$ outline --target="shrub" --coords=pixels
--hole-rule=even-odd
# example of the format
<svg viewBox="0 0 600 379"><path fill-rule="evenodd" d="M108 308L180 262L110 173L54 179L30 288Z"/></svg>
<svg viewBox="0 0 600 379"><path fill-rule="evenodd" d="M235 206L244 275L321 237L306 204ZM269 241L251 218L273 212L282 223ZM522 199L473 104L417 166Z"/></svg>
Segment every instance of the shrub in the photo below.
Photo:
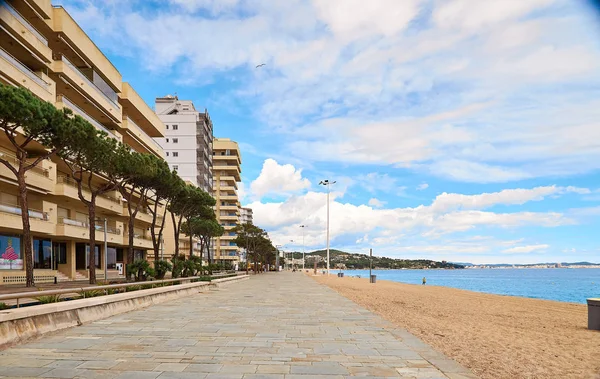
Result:
<svg viewBox="0 0 600 379"><path fill-rule="evenodd" d="M105 295L104 290L97 289L99 290L89 290L79 291L78 293L80 297L84 298L88 298L101 296Z"/></svg>
<svg viewBox="0 0 600 379"><path fill-rule="evenodd" d="M42 304L56 303L61 301L61 295L44 295L46 296L41 296L34 298Z"/></svg>
<svg viewBox="0 0 600 379"><path fill-rule="evenodd" d="M173 267L173 265L166 260L159 260L154 262L154 267L156 275L155 278L158 280L163 280L167 272L172 271Z"/></svg>
<svg viewBox="0 0 600 379"><path fill-rule="evenodd" d="M154 288L154 285L150 284L144 284L146 285L141 285L140 288L143 289L149 289Z"/></svg>
<svg viewBox="0 0 600 379"><path fill-rule="evenodd" d="M180 256L174 255L171 260L172 264L172 278L174 279L179 278L182 276L184 268L185 257L181 255Z"/></svg>
<svg viewBox="0 0 600 379"><path fill-rule="evenodd" d="M131 286L127 286L126 288L126 292L131 292L136 291L141 289L141 286L137 285L133 285Z"/></svg>
<svg viewBox="0 0 600 379"><path fill-rule="evenodd" d="M0 302L0 310L4 310L9 309L12 307L3 302Z"/></svg>
<svg viewBox="0 0 600 379"><path fill-rule="evenodd" d="M150 265L145 259L139 259L134 261L131 265L128 266L127 271L128 275L133 275L136 282L141 281L145 281L149 278L155 275L154 269L150 267Z"/></svg>
<svg viewBox="0 0 600 379"><path fill-rule="evenodd" d="M183 277L189 277L198 275L198 274L202 269L202 263L201 259L197 256L190 256L184 263Z"/></svg>

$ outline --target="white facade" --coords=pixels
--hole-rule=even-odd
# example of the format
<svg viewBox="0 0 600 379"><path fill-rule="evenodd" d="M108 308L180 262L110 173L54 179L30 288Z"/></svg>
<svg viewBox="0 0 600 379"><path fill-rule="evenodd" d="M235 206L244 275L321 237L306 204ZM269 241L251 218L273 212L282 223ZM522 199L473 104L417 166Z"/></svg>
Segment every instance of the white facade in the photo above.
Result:
<svg viewBox="0 0 600 379"><path fill-rule="evenodd" d="M244 224L248 223L252 224L253 222L253 210L250 208L240 208L240 223Z"/></svg>
<svg viewBox="0 0 600 379"><path fill-rule="evenodd" d="M180 100L175 96L168 96L156 99L155 112L164 124L166 129L164 138L155 138L165 152L165 158L171 169L176 170L182 179L194 183L199 187L212 194L212 123L207 112L198 112L195 108L193 102L189 100Z"/></svg>

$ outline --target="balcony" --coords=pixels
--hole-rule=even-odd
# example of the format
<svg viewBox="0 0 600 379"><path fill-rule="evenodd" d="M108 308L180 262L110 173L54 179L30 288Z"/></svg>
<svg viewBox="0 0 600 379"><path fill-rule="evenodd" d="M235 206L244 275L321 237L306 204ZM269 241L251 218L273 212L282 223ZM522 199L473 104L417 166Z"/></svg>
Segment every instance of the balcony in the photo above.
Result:
<svg viewBox="0 0 600 379"><path fill-rule="evenodd" d="M56 183L55 179L56 173L56 167L54 163L48 160L44 160L38 165L25 173L25 180L28 187L36 189L38 192L49 193ZM16 185L17 180L14 174L4 165L0 163L0 177ZM11 163L12 167L18 168L18 161L16 157L13 153L3 149L0 149L0 156Z"/></svg>
<svg viewBox="0 0 600 379"><path fill-rule="evenodd" d="M140 207L136 215L135 219L142 222L149 224L151 224L153 219L153 217L151 213L142 205L140 205ZM122 215L127 218L129 218L129 212L127 208L126 203L123 208L123 212Z"/></svg>
<svg viewBox="0 0 600 379"><path fill-rule="evenodd" d="M38 56L38 57L49 64L52 60L52 52L48 45L48 41L46 37L39 32L34 26L11 5L5 0L0 0L0 24L21 44Z"/></svg>
<svg viewBox="0 0 600 379"><path fill-rule="evenodd" d="M219 221L230 221L237 222L239 218L239 216L235 215L218 215L217 217Z"/></svg>
<svg viewBox="0 0 600 379"><path fill-rule="evenodd" d="M56 107L60 109L67 108L72 110L74 114L78 115L85 119L97 129L106 132L108 136L122 142L123 138L120 133L113 130L107 128L89 115L65 96L63 95L58 95L57 98Z"/></svg>
<svg viewBox="0 0 600 379"><path fill-rule="evenodd" d="M23 230L21 214L22 214L20 207L12 204L0 203L0 227L10 229L20 232ZM43 211L30 208L29 211L29 218L31 230L32 232L44 234L54 234L56 225L51 220L49 213Z"/></svg>
<svg viewBox="0 0 600 379"><path fill-rule="evenodd" d="M59 196L63 196L80 201L78 194L78 189L77 182L72 178L62 175L58 175L57 179L57 183L55 187L54 195ZM96 198L96 207L106 211L109 211L122 216L123 208L120 198L117 197L116 191L111 191L111 192L100 195ZM89 199L91 195L84 184L83 194L86 199Z"/></svg>
<svg viewBox="0 0 600 379"><path fill-rule="evenodd" d="M122 112L119 104L104 93L82 72L64 56L61 56L60 60L55 60L52 65L52 69L57 77L56 81L58 85L58 92L63 95L68 94L80 107L84 108L84 112L90 115L101 122L119 124L122 118Z"/></svg>
<svg viewBox="0 0 600 379"><path fill-rule="evenodd" d="M221 195L217 197L219 198L217 199L222 200L229 200L238 201L238 199L237 195Z"/></svg>
<svg viewBox="0 0 600 379"><path fill-rule="evenodd" d="M54 103L55 99L55 85L53 81L41 72L38 74L22 63L5 50L0 47L0 76L7 83L29 89L33 93L42 100Z"/></svg>
<svg viewBox="0 0 600 379"><path fill-rule="evenodd" d="M89 223L87 222L63 217L59 217L56 229L56 235L59 236L82 240L89 240ZM107 243L123 245L123 238L121 229L113 226L108 226L106 230L107 238ZM103 224L97 224L95 227L96 231L95 236L95 241L99 243L104 241L104 228Z"/></svg>
<svg viewBox="0 0 600 379"><path fill-rule="evenodd" d="M237 155L220 155L220 153L216 152L213 156L213 162L214 160L216 165L218 161L219 162L229 162L229 164L234 163L238 163L236 164L241 165L241 160L239 156ZM215 150L213 145L213 151Z"/></svg>
<svg viewBox="0 0 600 379"><path fill-rule="evenodd" d="M134 247L144 249L153 249L153 246L151 236L146 235L137 233L134 233ZM129 241L129 237L128 233L125 237L125 244L128 245Z"/></svg>
<svg viewBox="0 0 600 379"><path fill-rule="evenodd" d="M219 210L228 211L236 211L238 210L238 206L236 205L221 205L217 208L219 208Z"/></svg>
<svg viewBox="0 0 600 379"><path fill-rule="evenodd" d="M123 83L122 88L122 92L119 96L120 102L123 106L123 112L126 114L138 124L141 131L143 129L143 134L152 137L164 137L165 133L165 127L163 123L153 110L150 108L131 86L129 83Z"/></svg>
<svg viewBox="0 0 600 379"><path fill-rule="evenodd" d="M148 136L148 134L130 118L128 117L122 120L121 127L124 132L125 143L133 147L136 151L148 152L161 157L165 157L164 151L160 145L152 138Z"/></svg>
<svg viewBox="0 0 600 379"><path fill-rule="evenodd" d="M53 50L73 58L78 57L94 68L107 83L116 91L121 91L122 85L122 78L120 73L105 55L98 48L94 43L68 13L61 6L52 8L53 30L58 33L56 45ZM120 113L118 119L122 119Z"/></svg>

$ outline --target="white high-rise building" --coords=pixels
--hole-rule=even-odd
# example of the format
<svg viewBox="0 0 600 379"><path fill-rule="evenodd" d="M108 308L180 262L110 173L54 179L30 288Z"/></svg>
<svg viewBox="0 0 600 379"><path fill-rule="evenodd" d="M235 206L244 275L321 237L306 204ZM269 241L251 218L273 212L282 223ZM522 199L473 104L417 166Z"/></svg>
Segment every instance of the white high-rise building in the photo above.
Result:
<svg viewBox="0 0 600 379"><path fill-rule="evenodd" d="M207 110L203 112L198 112L191 100L179 100L177 96L168 95L155 100L155 112L165 125L165 138L154 138L165 151L165 158L171 168L177 171L180 177L185 181L189 181L211 194L213 193L212 153L213 133L213 125Z"/></svg>
<svg viewBox="0 0 600 379"><path fill-rule="evenodd" d="M253 222L253 210L250 208L240 208L240 223L243 224L249 223L252 224Z"/></svg>

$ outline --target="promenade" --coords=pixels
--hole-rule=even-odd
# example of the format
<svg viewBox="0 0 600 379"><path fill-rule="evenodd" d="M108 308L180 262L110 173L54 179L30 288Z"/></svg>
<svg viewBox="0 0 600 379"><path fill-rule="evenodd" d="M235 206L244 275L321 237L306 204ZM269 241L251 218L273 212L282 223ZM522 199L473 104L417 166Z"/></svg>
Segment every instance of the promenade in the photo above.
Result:
<svg viewBox="0 0 600 379"><path fill-rule="evenodd" d="M439 378L461 379L474 377L453 361L436 352L415 337L391 324L303 274L286 272L264 274L203 293L139 310L63 331L0 352L0 377L83 378L111 378L126 379L167 378L300 379L339 379L358 376L366 377Z"/></svg>

